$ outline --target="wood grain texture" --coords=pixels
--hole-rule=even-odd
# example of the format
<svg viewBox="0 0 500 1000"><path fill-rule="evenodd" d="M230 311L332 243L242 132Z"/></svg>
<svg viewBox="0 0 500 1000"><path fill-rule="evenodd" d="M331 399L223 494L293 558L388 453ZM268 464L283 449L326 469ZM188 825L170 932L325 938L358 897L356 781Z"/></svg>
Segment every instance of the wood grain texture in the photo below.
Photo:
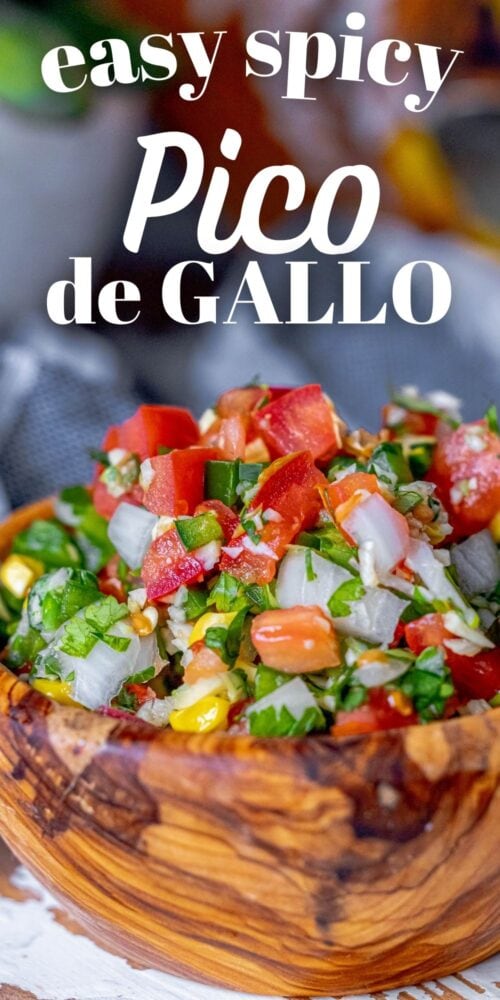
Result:
<svg viewBox="0 0 500 1000"><path fill-rule="evenodd" d="M55 705L0 667L0 832L18 856L72 909L79 921L124 955L171 972L253 992L309 996L378 991L444 975L491 955L500 947L500 860L497 847L500 822L500 709L481 716L337 741L324 737L289 740L264 740L218 734L191 736L155 730L138 721L119 721ZM17 517L15 531L35 515L30 509ZM0 544L7 545L13 529L6 524ZM51 509L37 508L37 517Z"/></svg>

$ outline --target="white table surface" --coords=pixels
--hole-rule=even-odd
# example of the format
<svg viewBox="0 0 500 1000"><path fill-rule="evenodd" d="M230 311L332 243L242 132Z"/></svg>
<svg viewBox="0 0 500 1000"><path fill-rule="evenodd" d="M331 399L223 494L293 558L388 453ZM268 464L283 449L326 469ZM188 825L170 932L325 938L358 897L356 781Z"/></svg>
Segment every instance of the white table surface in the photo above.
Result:
<svg viewBox="0 0 500 1000"><path fill-rule="evenodd" d="M4 846L0 844L0 1000L89 1000L263 1000L249 995L196 984L152 970L133 967L123 959L99 947L85 936L72 919L26 869L20 866ZM487 1000L500 997L500 956L467 971L444 979L368 997L356 995L342 1000Z"/></svg>

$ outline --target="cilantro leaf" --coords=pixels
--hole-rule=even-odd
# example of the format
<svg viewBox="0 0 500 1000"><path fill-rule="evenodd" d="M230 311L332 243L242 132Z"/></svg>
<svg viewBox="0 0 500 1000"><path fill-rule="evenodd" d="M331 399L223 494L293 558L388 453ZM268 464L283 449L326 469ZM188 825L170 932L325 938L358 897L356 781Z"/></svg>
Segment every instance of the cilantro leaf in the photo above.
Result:
<svg viewBox="0 0 500 1000"><path fill-rule="evenodd" d="M329 611L333 618L346 617L351 613L351 603L361 599L366 593L365 589L360 578L357 577L345 582L338 587L328 602Z"/></svg>

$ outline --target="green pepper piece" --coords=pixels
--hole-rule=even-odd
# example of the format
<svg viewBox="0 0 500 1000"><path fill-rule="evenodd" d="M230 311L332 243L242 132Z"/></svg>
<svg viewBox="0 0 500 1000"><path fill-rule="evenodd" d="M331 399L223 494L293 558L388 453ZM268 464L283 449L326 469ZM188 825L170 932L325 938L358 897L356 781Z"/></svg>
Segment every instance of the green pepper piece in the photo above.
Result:
<svg viewBox="0 0 500 1000"><path fill-rule="evenodd" d="M412 476L417 480L422 479L426 474L431 466L435 445L430 443L420 443L412 446L408 455Z"/></svg>
<svg viewBox="0 0 500 1000"><path fill-rule="evenodd" d="M217 499L232 507L238 500L237 488L239 481L239 462L217 460L207 462L205 468L205 494L208 499Z"/></svg>
<svg viewBox="0 0 500 1000"><path fill-rule="evenodd" d="M213 512L208 512L195 517L180 519L175 522L178 532L183 543L187 549L189 551L199 548L215 540L219 540L223 538L223 533L219 523Z"/></svg>
<svg viewBox="0 0 500 1000"><path fill-rule="evenodd" d="M401 444L394 442L386 442L377 446L374 450L368 464L368 472L373 473L380 479L394 485L398 483L406 484L412 481L412 475L407 461L404 455Z"/></svg>
<svg viewBox="0 0 500 1000"><path fill-rule="evenodd" d="M244 483L248 486L256 484L263 471L267 468L269 463L247 463L239 462L239 482Z"/></svg>

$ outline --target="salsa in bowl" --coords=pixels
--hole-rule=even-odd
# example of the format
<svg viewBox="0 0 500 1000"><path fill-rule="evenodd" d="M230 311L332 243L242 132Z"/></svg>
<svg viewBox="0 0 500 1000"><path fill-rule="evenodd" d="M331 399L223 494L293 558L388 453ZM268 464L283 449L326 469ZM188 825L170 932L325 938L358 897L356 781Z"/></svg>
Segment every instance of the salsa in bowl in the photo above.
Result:
<svg viewBox="0 0 500 1000"><path fill-rule="evenodd" d="M291 389L253 385L228 391L197 422L187 410L168 406L143 406L124 424L110 428L98 453L93 485L62 490L50 519L36 519L16 536L0 567L0 613L7 665L38 691L59 702L118 718L135 716L152 725L185 733L224 732L262 737L287 737L329 733L337 738L486 712L500 703L500 436L495 408L474 423L462 423L455 400L441 392L422 397L412 387L401 390L385 408L379 433L348 429L318 384Z"/></svg>

